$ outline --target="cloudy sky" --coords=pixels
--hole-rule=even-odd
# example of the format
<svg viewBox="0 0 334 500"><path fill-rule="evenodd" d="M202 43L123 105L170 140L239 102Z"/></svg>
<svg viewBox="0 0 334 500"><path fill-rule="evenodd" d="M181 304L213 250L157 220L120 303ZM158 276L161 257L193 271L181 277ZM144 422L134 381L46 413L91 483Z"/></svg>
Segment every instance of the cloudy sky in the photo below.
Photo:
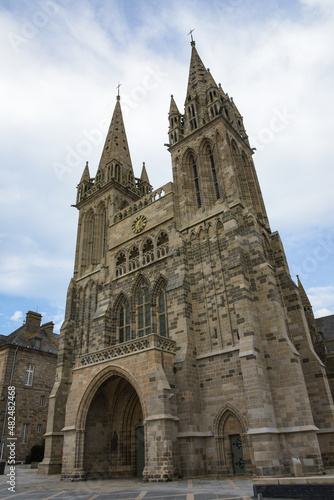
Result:
<svg viewBox="0 0 334 500"><path fill-rule="evenodd" d="M1 114L0 118L1 176L0 192L1 214L0 239L0 333L8 334L20 326L28 309L43 313L43 322L54 320L58 332L63 318L66 292L73 270L78 212L71 206L75 201L76 191L85 163L89 161L91 174L95 175L107 128L115 105L116 87L120 83L122 108L135 174L139 177L143 160L155 189L171 180L170 156L166 148L168 124L167 117L171 93L183 111L190 58L189 29L195 29L193 34L199 54L217 82L233 97L243 117L252 146L256 147L255 162L272 229L280 232L286 250L292 278L299 274L318 317L334 313L333 143L334 89L334 2L330 0L161 0L3 0L0 5Z"/></svg>

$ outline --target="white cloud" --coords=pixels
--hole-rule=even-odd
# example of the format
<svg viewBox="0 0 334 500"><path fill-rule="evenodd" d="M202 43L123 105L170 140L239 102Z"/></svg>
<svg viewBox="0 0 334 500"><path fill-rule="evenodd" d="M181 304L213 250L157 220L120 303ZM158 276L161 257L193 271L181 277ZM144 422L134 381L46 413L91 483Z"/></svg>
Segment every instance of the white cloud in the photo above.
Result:
<svg viewBox="0 0 334 500"><path fill-rule="evenodd" d="M27 21L33 23L42 4L21 1L19 10L11 11L0 6L0 55L3 69L0 90L5 99L0 120L0 143L3 167L0 199L3 204L0 240L3 278L0 293L28 297L44 297L65 302L66 290L73 268L77 220L77 211L69 206L75 202L75 189L87 159L93 176L96 172L104 140L95 143L86 137L94 130L101 129L102 121L110 121L115 101L117 83L121 82L121 100L135 175L139 175L144 160L152 184L156 188L172 179L170 157L163 144L167 142L169 98L172 93L182 113L188 76L190 50L188 33L190 27L196 27L194 35L199 53L215 79L233 97L245 121L247 133L260 143L254 159L272 227L285 232L291 243L289 251L304 259L308 256L293 239L297 232L306 234L315 225L325 232L332 224L334 171L332 167L332 127L334 111L333 81L334 69L333 11L330 0L312 0L292 1L287 8L277 2L267 3L265 10L262 1L180 2L172 0L168 4L137 0L133 9L127 9L124 2L110 1L67 2L60 0L52 2L60 8L23 43L15 49L8 38L10 32L24 36ZM277 109L294 116L269 142L263 142L263 130L268 129ZM334 257L330 254L323 264L325 277L313 272L312 282L304 282L304 286L326 286ZM68 167L59 180L55 172L54 163ZM306 243L316 249L318 244L315 237ZM91 147L84 153L83 140ZM332 306L319 303L319 309ZM149 75L150 89L146 84Z"/></svg>
<svg viewBox="0 0 334 500"><path fill-rule="evenodd" d="M23 315L22 311L15 311L15 313L10 317L10 321L11 320L15 322L19 322L23 319Z"/></svg>
<svg viewBox="0 0 334 500"><path fill-rule="evenodd" d="M317 310L314 312L314 316L317 318L319 318L331 315L333 314L333 309L331 312L330 310L326 308L322 308L322 309Z"/></svg>
<svg viewBox="0 0 334 500"><path fill-rule="evenodd" d="M330 285L325 287L313 287L308 289L307 292L310 301L314 311L315 316L319 317L327 315L334 314L334 286Z"/></svg>

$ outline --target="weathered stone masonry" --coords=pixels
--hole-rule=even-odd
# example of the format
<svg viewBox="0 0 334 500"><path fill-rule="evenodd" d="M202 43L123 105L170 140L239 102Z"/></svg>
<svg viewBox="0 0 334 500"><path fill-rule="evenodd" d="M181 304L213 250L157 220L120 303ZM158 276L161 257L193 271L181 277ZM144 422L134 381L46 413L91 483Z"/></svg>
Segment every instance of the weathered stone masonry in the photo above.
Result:
<svg viewBox="0 0 334 500"><path fill-rule="evenodd" d="M116 105L96 176L92 179L86 164L78 189L76 208L80 211L74 274L68 289L66 315L61 332L61 342L56 381L51 395L45 458L39 469L49 473L61 471L63 479L82 479L90 477L120 477L137 475L151 481L162 481L179 475L218 474L240 474L277 475L290 472L291 456L299 456L306 472L319 473L333 458L333 403L322 362L314 351L298 288L292 280L278 233L271 232L242 118L234 102L205 68L193 43L184 114L180 113L172 95L169 116L169 149L172 161L173 181L153 192L144 164L139 180L134 176L118 95Z"/></svg>

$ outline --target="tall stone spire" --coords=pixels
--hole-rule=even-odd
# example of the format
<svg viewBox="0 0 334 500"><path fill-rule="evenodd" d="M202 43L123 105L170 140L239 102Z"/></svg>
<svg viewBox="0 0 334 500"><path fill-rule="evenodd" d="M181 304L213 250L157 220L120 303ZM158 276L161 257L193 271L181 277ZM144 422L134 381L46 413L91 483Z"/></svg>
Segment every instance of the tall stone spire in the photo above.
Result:
<svg viewBox="0 0 334 500"><path fill-rule="evenodd" d="M192 48L190 65L188 81L187 92L187 99L189 95L193 98L194 94L200 95L199 94L205 95L208 88L213 87L218 88L217 85L208 69L206 69L199 55L195 46L195 42L191 41Z"/></svg>
<svg viewBox="0 0 334 500"><path fill-rule="evenodd" d="M128 182L131 177L131 183L134 183L134 177L132 164L125 129L120 102L120 97L118 94L117 97L116 104L106 139L99 165L98 172L103 172L110 164L114 163L120 165L122 175L120 176Z"/></svg>

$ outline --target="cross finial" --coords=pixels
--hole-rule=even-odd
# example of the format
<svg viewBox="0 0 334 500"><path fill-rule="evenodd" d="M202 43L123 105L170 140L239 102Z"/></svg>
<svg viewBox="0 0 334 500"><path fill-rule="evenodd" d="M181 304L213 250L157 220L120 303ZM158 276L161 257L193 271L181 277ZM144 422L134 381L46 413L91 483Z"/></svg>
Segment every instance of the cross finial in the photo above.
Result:
<svg viewBox="0 0 334 500"><path fill-rule="evenodd" d="M119 83L117 87L116 87L118 92L117 97L117 99L120 99L120 89L119 91L121 84Z"/></svg>
<svg viewBox="0 0 334 500"><path fill-rule="evenodd" d="M191 42L194 42L192 34L194 30L195 29L190 29L190 33L189 31L188 36L190 35L191 37Z"/></svg>

